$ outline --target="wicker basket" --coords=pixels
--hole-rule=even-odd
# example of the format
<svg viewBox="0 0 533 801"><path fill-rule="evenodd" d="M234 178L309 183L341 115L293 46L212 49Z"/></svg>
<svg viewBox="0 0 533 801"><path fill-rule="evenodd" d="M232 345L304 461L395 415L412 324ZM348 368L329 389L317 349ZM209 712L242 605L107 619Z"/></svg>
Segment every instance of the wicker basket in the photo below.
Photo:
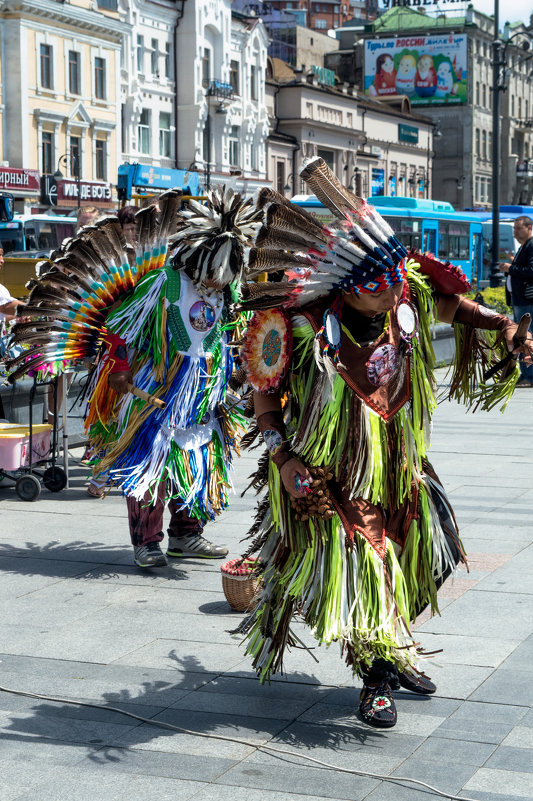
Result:
<svg viewBox="0 0 533 801"><path fill-rule="evenodd" d="M241 558L228 561L221 566L222 582L223 590L227 600L232 609L239 612L251 611L257 603L260 580L254 572L257 566L257 560L253 557L241 562Z"/></svg>

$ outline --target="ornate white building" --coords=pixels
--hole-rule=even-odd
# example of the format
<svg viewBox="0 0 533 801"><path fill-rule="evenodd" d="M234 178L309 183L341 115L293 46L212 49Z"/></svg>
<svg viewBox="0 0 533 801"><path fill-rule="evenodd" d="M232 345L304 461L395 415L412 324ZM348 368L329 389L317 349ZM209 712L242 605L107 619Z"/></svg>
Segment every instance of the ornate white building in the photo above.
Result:
<svg viewBox="0 0 533 801"><path fill-rule="evenodd" d="M183 16L176 31L177 59L177 146L176 167L183 169L197 169L202 172L204 184L229 184L248 193L267 184L265 146L269 131L265 92L268 38L262 21L232 11L230 0L198 0L185 3Z"/></svg>
<svg viewBox="0 0 533 801"><path fill-rule="evenodd" d="M121 18L130 25L130 34L123 40L121 61L122 161L144 163L154 166L170 168L175 167L176 135L175 102L176 98L174 41L176 28L179 24L183 3L172 0L120 0L119 6Z"/></svg>

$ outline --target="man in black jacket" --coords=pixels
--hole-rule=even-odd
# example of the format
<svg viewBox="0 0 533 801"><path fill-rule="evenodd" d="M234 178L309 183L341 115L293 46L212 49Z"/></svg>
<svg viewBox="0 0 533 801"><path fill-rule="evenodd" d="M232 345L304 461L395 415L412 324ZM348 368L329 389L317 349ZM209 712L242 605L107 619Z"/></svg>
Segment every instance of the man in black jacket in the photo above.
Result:
<svg viewBox="0 0 533 801"><path fill-rule="evenodd" d="M515 322L518 322L523 314L528 313L533 317L533 236L532 232L533 222L529 216L521 216L516 218L514 225L514 237L521 244L512 262L503 264L501 269L510 276L512 302ZM533 366L527 366L520 362L521 376L517 385L523 387L533 387ZM533 325L530 325L530 331L533 331Z"/></svg>

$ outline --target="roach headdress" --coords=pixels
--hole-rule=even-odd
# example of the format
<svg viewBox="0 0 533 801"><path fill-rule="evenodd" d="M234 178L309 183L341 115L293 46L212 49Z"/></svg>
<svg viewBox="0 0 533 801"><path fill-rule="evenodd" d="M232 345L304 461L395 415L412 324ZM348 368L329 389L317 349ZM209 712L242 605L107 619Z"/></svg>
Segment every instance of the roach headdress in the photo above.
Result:
<svg viewBox="0 0 533 801"><path fill-rule="evenodd" d="M171 247L175 248L173 263L176 269L185 270L195 283L200 285L205 284L221 289L242 277L244 269L244 249L251 244L262 220L262 211L255 206L251 199L244 200L241 195L223 187L218 187L209 192L206 206L192 200L182 214L184 225L171 240Z"/></svg>

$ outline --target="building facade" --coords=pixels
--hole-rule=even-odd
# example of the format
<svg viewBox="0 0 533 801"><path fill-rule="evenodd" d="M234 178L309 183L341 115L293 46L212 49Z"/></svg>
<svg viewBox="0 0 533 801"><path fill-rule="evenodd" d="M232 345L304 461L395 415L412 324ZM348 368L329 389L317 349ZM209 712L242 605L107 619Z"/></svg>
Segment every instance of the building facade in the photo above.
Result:
<svg viewBox="0 0 533 801"><path fill-rule="evenodd" d="M492 142L493 108L492 73L494 28L493 19L470 6L463 16L446 16L432 17L412 8L396 7L386 12L362 32L354 32L354 55L344 49L326 58L326 64L331 67L338 64L342 77L363 88L368 77L363 58L363 45L357 43L358 39L372 40L377 48L381 40L396 38L398 51L429 36L448 38L464 36L466 40L466 76L463 103L438 102L434 96L430 103L415 108L435 123L434 168L433 198L450 202L457 208L489 208L492 204L492 177L493 153ZM528 204L533 202L533 166L531 162L533 142L532 114L533 92L531 73L532 62L521 45L531 40L531 29L523 25L504 28L503 32L505 65L500 74L500 117L501 145L500 150L501 204Z"/></svg>
<svg viewBox="0 0 533 801"><path fill-rule="evenodd" d="M176 96L174 36L183 9L172 0L159 0L155 3L148 0L120 1L120 17L129 25L129 35L124 38L121 51L121 157L124 162L147 162L156 167L173 168L175 164L176 138L175 100Z"/></svg>
<svg viewBox="0 0 533 801"><path fill-rule="evenodd" d="M301 194L307 191L298 174L304 159L321 156L343 184L364 197L384 194L425 198L430 196L432 179L433 125L431 121L410 111L409 103L387 104L365 98L346 84L339 88L320 83L320 75L313 72L306 74L291 73L288 67L274 59L270 63L267 91L271 129L268 145L268 177L276 189L288 195Z"/></svg>
<svg viewBox="0 0 533 801"><path fill-rule="evenodd" d="M230 1L197 0L193 3L185 3L183 17L176 31L177 59L176 89L177 93L177 166L181 169L202 171L205 185L222 184L231 185L242 191L251 192L266 184L266 139L268 135L268 118L265 99L265 82L268 40L265 28L260 19L234 12Z"/></svg>
<svg viewBox="0 0 533 801"><path fill-rule="evenodd" d="M81 203L105 206L113 203L111 184L115 182L120 155L120 88L119 79L121 41L127 30L112 2L104 0L95 4L88 0L74 0L67 4L53 0L27 0L23 4L7 1L0 3L3 101L4 108L2 161L6 167L40 172L43 183L40 204L42 208L58 206L68 209L77 207L79 193ZM36 199L32 196L17 203L19 210L35 207Z"/></svg>

